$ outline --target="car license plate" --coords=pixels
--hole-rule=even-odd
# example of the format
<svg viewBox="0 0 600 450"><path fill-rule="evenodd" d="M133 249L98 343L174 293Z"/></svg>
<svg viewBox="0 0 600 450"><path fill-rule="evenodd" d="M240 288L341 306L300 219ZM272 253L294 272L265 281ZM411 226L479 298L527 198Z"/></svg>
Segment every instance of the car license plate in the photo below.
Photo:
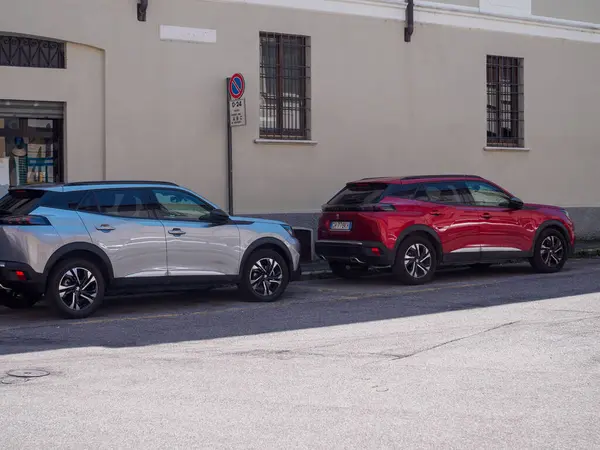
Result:
<svg viewBox="0 0 600 450"><path fill-rule="evenodd" d="M332 221L330 224L330 230L335 231L350 231L352 228L352 222L346 221Z"/></svg>

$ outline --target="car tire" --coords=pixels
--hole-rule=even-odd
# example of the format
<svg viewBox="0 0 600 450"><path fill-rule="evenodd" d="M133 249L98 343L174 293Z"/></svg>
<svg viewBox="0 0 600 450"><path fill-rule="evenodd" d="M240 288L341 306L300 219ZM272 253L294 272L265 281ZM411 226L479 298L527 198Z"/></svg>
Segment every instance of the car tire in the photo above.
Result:
<svg viewBox="0 0 600 450"><path fill-rule="evenodd" d="M568 258L568 244L562 233L555 229L551 228L542 231L535 244L533 255L530 259L531 266L539 273L552 273L559 272L564 266Z"/></svg>
<svg viewBox="0 0 600 450"><path fill-rule="evenodd" d="M346 264L342 262L329 262L329 266L333 274L334 275L340 278L351 280L355 280L367 275L369 270L367 266L354 266Z"/></svg>
<svg viewBox="0 0 600 450"><path fill-rule="evenodd" d="M287 263L283 257L277 252L269 249L259 250L252 253L247 260L241 272L241 280L238 286L242 292L245 299L254 302L273 302L279 299L285 291L290 279L290 271Z"/></svg>
<svg viewBox="0 0 600 450"><path fill-rule="evenodd" d="M60 262L51 272L47 282L46 297L49 303L61 317L69 319L80 319L88 317L97 311L104 301L105 289L105 281L101 270L93 263L85 259L74 258Z"/></svg>
<svg viewBox="0 0 600 450"><path fill-rule="evenodd" d="M424 284L432 280L435 274L437 267L437 258L436 249L429 239L420 235L414 235L407 238L400 244L393 267L393 273L396 278L404 284L413 285L419 285Z"/></svg>
<svg viewBox="0 0 600 450"><path fill-rule="evenodd" d="M13 309L27 309L32 308L35 304L41 300L42 296L38 294L34 294L20 293L15 291L9 290L11 291L2 292L0 295L0 304L8 308Z"/></svg>

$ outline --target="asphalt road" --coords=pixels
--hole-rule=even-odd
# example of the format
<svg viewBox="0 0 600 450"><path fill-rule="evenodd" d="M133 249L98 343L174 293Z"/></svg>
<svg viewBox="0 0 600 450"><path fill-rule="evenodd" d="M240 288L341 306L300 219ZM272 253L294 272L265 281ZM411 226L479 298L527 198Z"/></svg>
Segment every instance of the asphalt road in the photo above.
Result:
<svg viewBox="0 0 600 450"><path fill-rule="evenodd" d="M600 448L600 259L571 261L561 274L534 275L527 266L505 266L482 273L457 271L440 274L434 283L417 287L401 286L385 275L355 282L324 280L292 284L284 300L271 304L239 303L235 291L224 290L202 295L186 294L116 298L90 319L75 322L55 319L43 304L29 311L0 310L0 410L5 421L0 439L0 448L114 449L119 448L363 448ZM50 374L37 378L21 378L8 375L11 370L39 369Z"/></svg>

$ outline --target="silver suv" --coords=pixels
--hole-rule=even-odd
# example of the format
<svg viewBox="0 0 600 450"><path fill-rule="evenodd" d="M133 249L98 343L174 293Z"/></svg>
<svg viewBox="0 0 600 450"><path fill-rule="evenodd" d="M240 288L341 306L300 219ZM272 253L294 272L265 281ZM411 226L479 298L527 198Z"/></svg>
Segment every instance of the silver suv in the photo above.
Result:
<svg viewBox="0 0 600 450"><path fill-rule="evenodd" d="M0 300L7 306L15 308L31 306L43 297L65 318L81 318L89 316L101 306L106 292L125 293L141 290L162 292L177 289L198 289L220 285L237 284L250 301L275 301L282 295L290 281L298 280L300 273L300 245L290 226L282 222L229 216L215 205L187 189L168 182L121 181L117 182L86 182L57 185L36 185L11 189L0 201Z"/></svg>

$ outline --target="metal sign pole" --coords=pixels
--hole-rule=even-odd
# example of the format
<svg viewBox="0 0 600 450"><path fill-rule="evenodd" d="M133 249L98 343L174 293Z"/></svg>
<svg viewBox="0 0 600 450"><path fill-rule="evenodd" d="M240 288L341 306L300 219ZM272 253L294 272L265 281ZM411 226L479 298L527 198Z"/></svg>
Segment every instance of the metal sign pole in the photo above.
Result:
<svg viewBox="0 0 600 450"><path fill-rule="evenodd" d="M234 210L233 199L233 161L232 138L232 130L230 114L230 99L231 101L229 90L230 82L230 78L226 78L226 83L227 112L227 141L228 151L227 155L228 183L228 211L230 215L233 215Z"/></svg>

